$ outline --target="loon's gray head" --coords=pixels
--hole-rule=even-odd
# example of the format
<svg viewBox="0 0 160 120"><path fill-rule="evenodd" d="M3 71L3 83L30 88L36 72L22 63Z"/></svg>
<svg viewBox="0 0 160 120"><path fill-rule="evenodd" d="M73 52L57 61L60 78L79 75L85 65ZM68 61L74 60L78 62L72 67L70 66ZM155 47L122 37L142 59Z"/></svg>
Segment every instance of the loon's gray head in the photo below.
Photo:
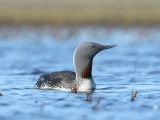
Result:
<svg viewBox="0 0 160 120"><path fill-rule="evenodd" d="M73 58L74 64L76 75L76 77L85 78L92 78L92 61L95 55L99 52L103 50L108 49L115 47L117 46L115 45L103 45L91 42L82 42L84 43L80 43L77 47L74 53L74 57Z"/></svg>

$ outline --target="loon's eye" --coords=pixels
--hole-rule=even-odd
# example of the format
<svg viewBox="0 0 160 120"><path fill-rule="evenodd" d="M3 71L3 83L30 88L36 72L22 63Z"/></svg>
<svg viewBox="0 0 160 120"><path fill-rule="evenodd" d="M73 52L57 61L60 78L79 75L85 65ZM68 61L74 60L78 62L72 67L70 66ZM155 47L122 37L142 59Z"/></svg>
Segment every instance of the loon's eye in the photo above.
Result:
<svg viewBox="0 0 160 120"><path fill-rule="evenodd" d="M92 48L95 48L95 45L92 45Z"/></svg>

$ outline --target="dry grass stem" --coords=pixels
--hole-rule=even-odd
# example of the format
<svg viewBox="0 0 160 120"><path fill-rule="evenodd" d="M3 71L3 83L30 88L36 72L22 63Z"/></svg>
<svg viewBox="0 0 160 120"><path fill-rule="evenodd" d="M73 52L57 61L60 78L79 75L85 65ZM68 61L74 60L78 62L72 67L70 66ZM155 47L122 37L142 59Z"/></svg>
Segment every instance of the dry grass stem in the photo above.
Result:
<svg viewBox="0 0 160 120"><path fill-rule="evenodd" d="M135 101L135 99L137 95L137 91L135 90L133 90L131 94L131 101Z"/></svg>

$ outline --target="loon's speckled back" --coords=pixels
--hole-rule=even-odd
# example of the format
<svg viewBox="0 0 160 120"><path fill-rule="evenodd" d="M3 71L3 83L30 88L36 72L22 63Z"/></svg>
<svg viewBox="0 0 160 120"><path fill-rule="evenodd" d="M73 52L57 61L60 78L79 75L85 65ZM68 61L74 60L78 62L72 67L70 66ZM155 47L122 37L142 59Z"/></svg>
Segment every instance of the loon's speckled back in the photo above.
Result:
<svg viewBox="0 0 160 120"><path fill-rule="evenodd" d="M76 77L76 76L75 72L67 71L58 71L60 72L55 72L47 74L41 75L34 87L34 88L39 89L44 89L46 85L46 89L59 89L65 87L66 89L70 89L74 83L74 81Z"/></svg>

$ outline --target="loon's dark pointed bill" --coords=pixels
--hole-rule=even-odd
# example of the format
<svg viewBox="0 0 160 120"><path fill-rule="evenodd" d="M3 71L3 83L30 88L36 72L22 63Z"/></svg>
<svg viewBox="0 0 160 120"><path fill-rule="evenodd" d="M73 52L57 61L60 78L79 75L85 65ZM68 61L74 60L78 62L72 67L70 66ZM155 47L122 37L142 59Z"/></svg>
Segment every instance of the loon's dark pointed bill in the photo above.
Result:
<svg viewBox="0 0 160 120"><path fill-rule="evenodd" d="M113 48L119 45L106 45L108 46L104 46L103 49L108 49Z"/></svg>

